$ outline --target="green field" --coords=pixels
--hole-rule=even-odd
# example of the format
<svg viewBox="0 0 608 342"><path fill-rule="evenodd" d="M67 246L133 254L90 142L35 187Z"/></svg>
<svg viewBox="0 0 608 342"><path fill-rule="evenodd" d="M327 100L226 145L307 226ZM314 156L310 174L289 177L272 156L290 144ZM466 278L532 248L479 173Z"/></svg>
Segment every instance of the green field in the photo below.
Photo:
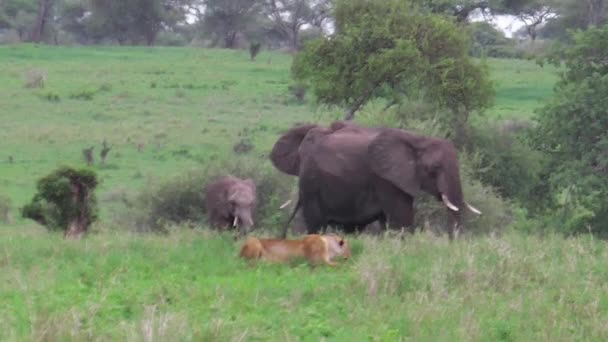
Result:
<svg viewBox="0 0 608 342"><path fill-rule="evenodd" d="M327 122L338 113L295 102L288 91L291 56L263 51L253 63L245 51L178 48L72 47L0 46L0 195L8 197L12 204L12 221L0 224L0 340L194 340L201 341L290 340L537 341L607 340L608 336L608 272L604 266L608 251L604 242L585 237L567 239L556 236L536 237L509 231L503 237L474 237L449 244L446 238L423 233L406 239L351 237L355 256L337 269L321 268L311 271L305 264L249 266L235 258L237 246L230 236L214 234L199 226L194 230L176 227L167 236L131 233L129 227L115 227L108 217L115 205L111 195L119 190L135 193L150 183L233 157L232 145L246 137L255 145L252 155L263 156L277 139L279 132L299 121ZM18 208L33 196L36 180L60 164L85 165L80 150L95 145L95 166L102 183L98 191L102 215L91 236L81 241L68 241L18 217ZM531 61L490 59L489 63L498 98L485 117L500 119L527 119L551 95L556 76L553 68L541 68ZM46 74L44 88L23 87L34 74ZM99 151L105 138L112 147L105 165L99 164Z"/></svg>

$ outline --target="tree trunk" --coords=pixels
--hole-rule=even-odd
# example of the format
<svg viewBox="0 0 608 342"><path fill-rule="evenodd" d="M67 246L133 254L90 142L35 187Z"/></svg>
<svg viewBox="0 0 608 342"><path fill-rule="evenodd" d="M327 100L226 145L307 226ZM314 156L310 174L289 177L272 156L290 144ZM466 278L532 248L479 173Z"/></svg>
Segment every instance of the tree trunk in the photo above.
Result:
<svg viewBox="0 0 608 342"><path fill-rule="evenodd" d="M587 27L593 26L597 27L601 25L603 21L604 7L604 0L587 0Z"/></svg>
<svg viewBox="0 0 608 342"><path fill-rule="evenodd" d="M51 6L52 4L52 0L39 0L38 13L34 30L33 30L31 38L32 41L38 43L42 40L43 35L49 15Z"/></svg>
<svg viewBox="0 0 608 342"><path fill-rule="evenodd" d="M81 217L77 217L72 220L69 224L64 236L66 238L75 239L79 239L86 233L87 229L87 224Z"/></svg>
<svg viewBox="0 0 608 342"><path fill-rule="evenodd" d="M225 47L226 48L232 49L235 48L236 44L237 36L237 32L235 32L234 31L226 34L224 41Z"/></svg>
<svg viewBox="0 0 608 342"><path fill-rule="evenodd" d="M70 185L72 193L71 201L74 208L81 208L80 213L79 211L75 216L71 218L66 231L65 232L64 238L79 239L85 234L88 228L89 223L84 212L86 197L87 197L86 190L85 186L76 180L72 180Z"/></svg>
<svg viewBox="0 0 608 342"><path fill-rule="evenodd" d="M156 40L157 32L153 31L149 31L151 32L147 32L146 37L146 42L147 46L153 46Z"/></svg>

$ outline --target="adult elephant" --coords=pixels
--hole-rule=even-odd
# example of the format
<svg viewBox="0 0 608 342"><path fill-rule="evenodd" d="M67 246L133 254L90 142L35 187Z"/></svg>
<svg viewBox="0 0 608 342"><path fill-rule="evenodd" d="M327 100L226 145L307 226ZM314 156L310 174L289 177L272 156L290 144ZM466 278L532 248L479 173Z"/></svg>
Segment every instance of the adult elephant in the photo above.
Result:
<svg viewBox="0 0 608 342"><path fill-rule="evenodd" d="M333 224L350 231L376 221L384 222L388 221L389 227L399 229L407 227L412 233L414 220L413 201L421 190L430 193L438 200L443 202L450 212L448 230L450 240L460 231L461 212L466 208L478 214L482 213L468 204L463 198L456 150L452 144L446 140L418 135L405 130L390 128L364 128L349 122L337 121L327 128L311 124L298 125L283 134L275 144L270 155L273 165L282 172L299 177L299 198L294 212L301 208L308 233L317 233L320 229ZM283 237L287 236L285 227Z"/></svg>

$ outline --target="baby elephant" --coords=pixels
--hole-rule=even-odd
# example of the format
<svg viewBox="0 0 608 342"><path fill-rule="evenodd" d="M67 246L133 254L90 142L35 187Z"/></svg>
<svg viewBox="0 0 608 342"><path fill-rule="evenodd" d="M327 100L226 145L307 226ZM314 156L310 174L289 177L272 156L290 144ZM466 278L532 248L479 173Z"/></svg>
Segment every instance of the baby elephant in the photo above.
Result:
<svg viewBox="0 0 608 342"><path fill-rule="evenodd" d="M256 206L256 185L252 179L247 179L243 180L233 176L229 175L220 178L208 184L205 190L205 201L208 220L211 226L219 228L234 227L239 226L239 234L246 234L254 224L253 216Z"/></svg>

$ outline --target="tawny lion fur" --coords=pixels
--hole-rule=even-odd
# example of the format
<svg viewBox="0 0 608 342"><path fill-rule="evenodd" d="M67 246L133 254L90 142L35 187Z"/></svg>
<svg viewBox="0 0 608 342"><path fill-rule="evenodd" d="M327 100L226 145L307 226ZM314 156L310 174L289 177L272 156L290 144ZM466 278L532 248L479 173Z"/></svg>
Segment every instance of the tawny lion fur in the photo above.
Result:
<svg viewBox="0 0 608 342"><path fill-rule="evenodd" d="M346 240L334 234L312 234L298 240L268 239L259 239L255 237L249 237L245 242L241 248L239 256L246 259L253 260L263 260L273 262L286 262L294 258L303 257L312 265L324 264L332 266L338 265L332 259L338 256L342 256L345 260L350 257L350 248Z"/></svg>

